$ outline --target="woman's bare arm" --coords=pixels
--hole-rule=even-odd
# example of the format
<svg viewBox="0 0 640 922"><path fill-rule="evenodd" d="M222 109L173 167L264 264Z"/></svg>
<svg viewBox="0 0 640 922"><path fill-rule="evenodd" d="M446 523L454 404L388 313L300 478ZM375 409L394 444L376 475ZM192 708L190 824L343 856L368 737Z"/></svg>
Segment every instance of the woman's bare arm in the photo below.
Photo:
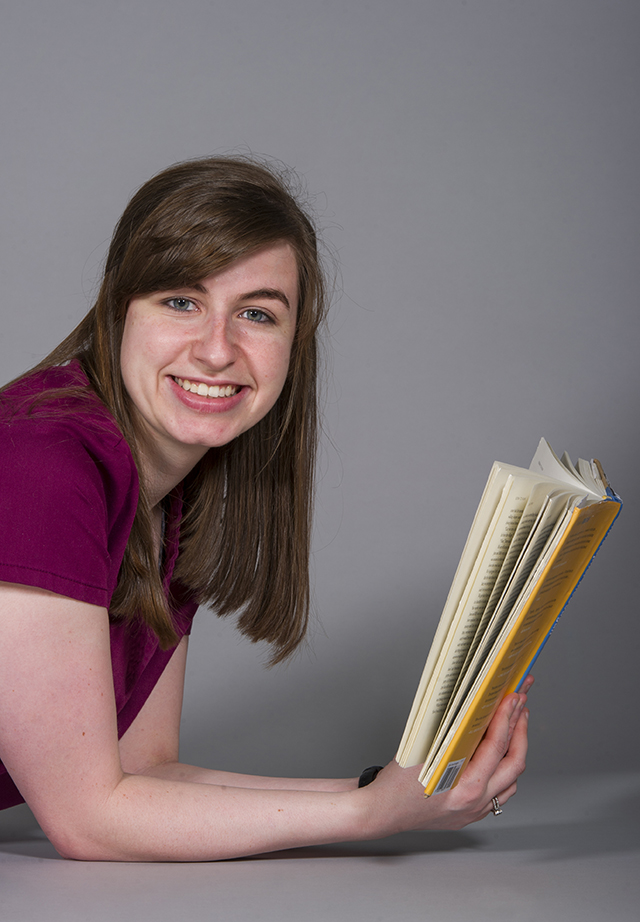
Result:
<svg viewBox="0 0 640 922"><path fill-rule="evenodd" d="M418 768L402 769L391 762L374 783L360 790L331 791L264 789L135 774L123 771L117 739L109 644L108 618L106 610L42 591L3 583L0 590L0 755L51 841L64 856L92 860L204 860L234 857L291 847L379 837L406 829L458 828L487 814L493 795L505 801L512 795L526 755L526 721L516 716L524 697L513 695L503 702L485 739L460 784L449 793L426 799L417 780Z"/></svg>
<svg viewBox="0 0 640 922"><path fill-rule="evenodd" d="M336 779L307 779L248 775L210 769L181 763L179 757L179 734L188 644L188 638L184 637L145 704L119 743L121 764L125 773L142 774L163 779L262 789L303 790L334 792L357 788L358 778Z"/></svg>

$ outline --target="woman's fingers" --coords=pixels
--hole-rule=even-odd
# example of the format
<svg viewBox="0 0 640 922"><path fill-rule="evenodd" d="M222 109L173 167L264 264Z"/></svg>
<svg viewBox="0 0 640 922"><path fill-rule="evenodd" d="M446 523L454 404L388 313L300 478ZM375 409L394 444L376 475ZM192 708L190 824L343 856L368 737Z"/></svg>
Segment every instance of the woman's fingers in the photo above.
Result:
<svg viewBox="0 0 640 922"><path fill-rule="evenodd" d="M489 792L491 796L498 796L498 792L514 787L508 796L512 796L515 791L515 783L525 769L528 744L528 726L529 712L527 708L522 707L518 710L518 719L510 740L507 754L498 764L490 781Z"/></svg>
<svg viewBox="0 0 640 922"><path fill-rule="evenodd" d="M514 693L505 698L497 710L484 737L461 778L458 787L462 786L467 789L471 786L476 789L477 796L485 802L510 788L524 770L526 764L528 711L524 707L527 695Z"/></svg>
<svg viewBox="0 0 640 922"><path fill-rule="evenodd" d="M517 784L515 781L512 785L494 795L500 806L504 806L508 802L510 798L516 794L517 790ZM493 798L492 798L489 805L489 809L492 810L493 806Z"/></svg>
<svg viewBox="0 0 640 922"><path fill-rule="evenodd" d="M515 731L522 708L527 697L514 693L504 698L493 717L482 740L469 764L469 768L473 767L474 771L481 776L491 777L501 761L508 752L510 739Z"/></svg>
<svg viewBox="0 0 640 922"><path fill-rule="evenodd" d="M520 686L519 692L522 693L527 694L531 687L534 683L534 678L532 675L528 675L524 680L521 687Z"/></svg>

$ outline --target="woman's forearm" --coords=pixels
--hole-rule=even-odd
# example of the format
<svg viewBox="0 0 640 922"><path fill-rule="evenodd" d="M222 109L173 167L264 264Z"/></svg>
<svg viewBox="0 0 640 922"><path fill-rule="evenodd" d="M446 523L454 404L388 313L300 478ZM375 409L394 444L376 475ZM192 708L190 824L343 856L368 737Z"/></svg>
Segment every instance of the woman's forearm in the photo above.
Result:
<svg viewBox="0 0 640 922"><path fill-rule="evenodd" d="M328 792L339 792L353 790L358 787L358 778L326 779L311 778L307 779L282 777L259 776L208 769L177 762L165 762L145 770L141 774L161 779L219 785L266 790L286 790Z"/></svg>
<svg viewBox="0 0 640 922"><path fill-rule="evenodd" d="M155 860L188 861L220 860L288 848L368 838L367 812L359 791L324 792L320 791L272 790L175 780L139 775L126 775L107 799L87 812L77 812L75 827L64 826L49 833L54 845L63 856L84 860L151 861Z"/></svg>

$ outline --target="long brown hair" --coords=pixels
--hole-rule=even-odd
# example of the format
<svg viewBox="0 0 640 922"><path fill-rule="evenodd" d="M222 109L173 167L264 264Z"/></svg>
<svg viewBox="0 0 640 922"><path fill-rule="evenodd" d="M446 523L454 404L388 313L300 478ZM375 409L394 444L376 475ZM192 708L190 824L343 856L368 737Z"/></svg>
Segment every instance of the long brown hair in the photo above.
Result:
<svg viewBox="0 0 640 922"><path fill-rule="evenodd" d="M36 367L40 369L79 357L92 385L119 425L140 468L138 443L131 403L120 374L120 350L127 305L136 296L198 282L238 259L276 242L287 241L296 253L299 281L297 322L287 379L275 405L259 423L223 448L209 450L184 482L184 509L175 577L220 615L238 613L239 629L252 640L272 643L271 663L282 660L296 648L305 635L309 610L309 553L317 426L317 331L325 310L325 288L314 226L291 190L290 178L252 159L219 157L178 163L152 178L135 193L116 227L106 261L103 281L94 307L72 333ZM153 551L151 511L144 483L141 478L140 500L110 609L111 615L141 618L154 630L165 648L177 641Z"/></svg>

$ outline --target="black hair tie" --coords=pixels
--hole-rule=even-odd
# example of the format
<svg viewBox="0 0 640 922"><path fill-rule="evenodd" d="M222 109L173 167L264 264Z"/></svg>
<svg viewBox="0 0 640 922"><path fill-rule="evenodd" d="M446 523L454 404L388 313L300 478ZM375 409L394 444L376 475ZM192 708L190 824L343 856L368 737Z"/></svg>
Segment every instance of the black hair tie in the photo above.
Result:
<svg viewBox="0 0 640 922"><path fill-rule="evenodd" d="M363 771L359 777L358 788L361 788L369 784L374 781L380 771L382 770L383 766L375 765L377 766L370 766Z"/></svg>

